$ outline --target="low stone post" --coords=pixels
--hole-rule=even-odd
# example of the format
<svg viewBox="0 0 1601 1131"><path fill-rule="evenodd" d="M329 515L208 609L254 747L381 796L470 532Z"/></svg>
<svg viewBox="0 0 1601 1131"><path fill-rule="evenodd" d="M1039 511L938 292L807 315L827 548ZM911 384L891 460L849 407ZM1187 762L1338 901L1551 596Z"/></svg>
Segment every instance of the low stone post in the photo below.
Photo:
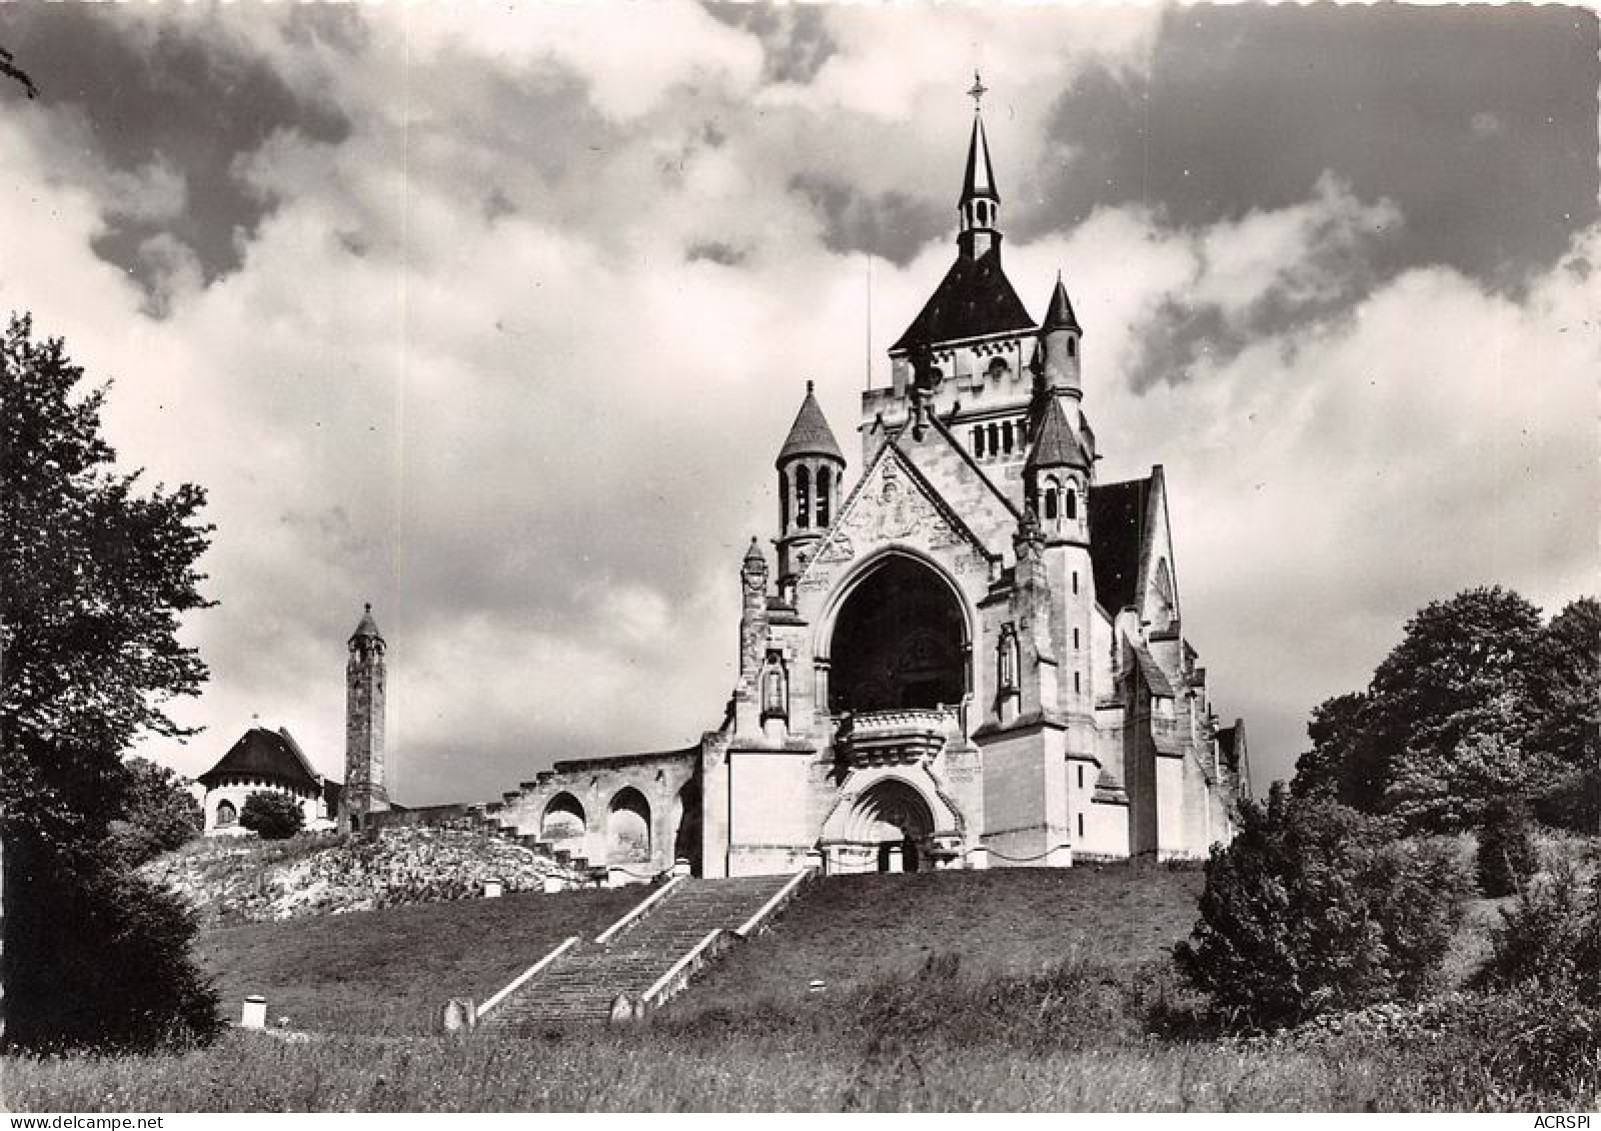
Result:
<svg viewBox="0 0 1601 1131"><path fill-rule="evenodd" d="M264 1029L266 1025L266 998L261 995L250 995L244 999L240 1024L242 1028L251 1029Z"/></svg>
<svg viewBox="0 0 1601 1131"><path fill-rule="evenodd" d="M902 846L896 845L889 847L886 851L886 866L885 871L889 873L900 873L904 871L904 855Z"/></svg>
<svg viewBox="0 0 1601 1131"><path fill-rule="evenodd" d="M1071 867L1073 863L1073 847L1069 844L1058 844L1050 850L1047 857L1047 865L1051 867Z"/></svg>
<svg viewBox="0 0 1601 1131"><path fill-rule="evenodd" d="M473 1028L477 1022L476 1004L470 999L451 998L443 1009L443 1026L446 1032L454 1032Z"/></svg>
<svg viewBox="0 0 1601 1131"><path fill-rule="evenodd" d="M987 870L989 866L989 851L986 846L981 845L971 848L967 855L967 869L972 870Z"/></svg>
<svg viewBox="0 0 1601 1131"><path fill-rule="evenodd" d="M804 866L820 875L824 873L824 855L820 850L812 849L805 853Z"/></svg>
<svg viewBox="0 0 1601 1131"><path fill-rule="evenodd" d="M503 881L497 878L489 878L484 881L483 888L483 894L484 898L498 898L502 896L503 892Z"/></svg>
<svg viewBox="0 0 1601 1131"><path fill-rule="evenodd" d="M553 894L565 890L566 885L563 878L553 873L547 873L543 879L543 890L545 894Z"/></svg>
<svg viewBox="0 0 1601 1131"><path fill-rule="evenodd" d="M640 1011L627 993L619 993L613 1000L609 1013L609 1022L615 1024L623 1024L631 1021L640 1015Z"/></svg>
<svg viewBox="0 0 1601 1131"><path fill-rule="evenodd" d="M674 861L671 872L671 875L675 877L687 877L691 875L692 871L690 861L680 858Z"/></svg>

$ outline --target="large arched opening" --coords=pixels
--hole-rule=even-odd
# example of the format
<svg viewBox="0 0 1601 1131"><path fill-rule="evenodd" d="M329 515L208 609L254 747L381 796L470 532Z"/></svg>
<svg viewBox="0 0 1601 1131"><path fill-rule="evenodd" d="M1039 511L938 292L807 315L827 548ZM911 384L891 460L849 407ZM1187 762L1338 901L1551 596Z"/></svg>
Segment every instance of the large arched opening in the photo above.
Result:
<svg viewBox="0 0 1601 1131"><path fill-rule="evenodd" d="M891 854L899 850L901 870L916 871L925 860L934 827L934 818L928 803L914 786L895 778L887 778L876 783L863 792L852 809L846 828L846 839L857 844L876 848L876 866L879 871L891 870Z"/></svg>
<svg viewBox="0 0 1601 1131"><path fill-rule="evenodd" d="M582 806L572 794L564 792L553 797L547 805L541 819L540 838L557 847L569 847L584 837L586 825L585 813Z"/></svg>
<svg viewBox="0 0 1601 1131"><path fill-rule="evenodd" d="M834 621L828 647L830 666L829 711L836 713L959 705L968 687L966 619L957 592L932 566L907 554L888 554L869 568L845 598Z"/></svg>
<svg viewBox="0 0 1601 1131"><path fill-rule="evenodd" d="M693 778L683 786L674 802L674 862L681 860L688 862L694 874L701 875L702 845L702 815L700 782L698 778Z"/></svg>
<svg viewBox="0 0 1601 1131"><path fill-rule="evenodd" d="M625 787L614 796L610 804L608 816L608 863L619 864L649 862L651 855L650 807L643 794L633 787Z"/></svg>

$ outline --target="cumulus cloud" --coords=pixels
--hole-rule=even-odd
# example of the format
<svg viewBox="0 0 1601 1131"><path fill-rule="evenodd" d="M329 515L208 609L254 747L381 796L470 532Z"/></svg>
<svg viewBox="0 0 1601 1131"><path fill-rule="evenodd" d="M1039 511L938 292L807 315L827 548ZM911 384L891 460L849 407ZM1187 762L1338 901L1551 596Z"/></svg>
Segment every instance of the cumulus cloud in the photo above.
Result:
<svg viewBox="0 0 1601 1131"><path fill-rule="evenodd" d="M1500 579L1550 603L1592 586L1593 548L1568 516L1596 511L1585 386L1596 338L1581 301L1597 238L1586 233L1515 296L1449 264L1374 269L1417 222L1403 198L1362 186L1335 163L1289 198L1197 221L1163 204L1108 198L1057 224L1020 224L1054 205L1038 169L1057 121L1053 94L1089 74L1137 84L1160 49L1163 20L1151 12L832 9L776 22L689 7L550 9L531 15L259 6L218 15L165 7L134 12L100 54L113 73L140 68L163 28L212 62L293 97L251 129L190 127L228 152L221 166L174 146L104 144L95 100L8 104L0 123L0 244L12 266L0 271L0 307L28 309L95 375L116 378L107 425L125 458L163 480L205 483L219 532L205 564L219 605L187 626L215 677L184 718L211 728L202 740L153 752L192 774L213 761L254 715L294 731L322 769L341 772L344 639L368 599L391 642L393 785L405 802L494 797L559 757L685 745L718 721L731 683L740 554L775 523L771 460L809 378L849 454L870 334L878 361L945 270L970 111L954 81L982 64L991 83L990 136L1016 234L1006 245L1010 275L1037 316L1060 265L1086 328L1087 400L1113 479L1168 465L1188 626L1212 666L1223 710L1247 713L1267 772L1280 773L1316 698L1358 684L1412 607L1462 584ZM106 243L136 217L135 243Z"/></svg>

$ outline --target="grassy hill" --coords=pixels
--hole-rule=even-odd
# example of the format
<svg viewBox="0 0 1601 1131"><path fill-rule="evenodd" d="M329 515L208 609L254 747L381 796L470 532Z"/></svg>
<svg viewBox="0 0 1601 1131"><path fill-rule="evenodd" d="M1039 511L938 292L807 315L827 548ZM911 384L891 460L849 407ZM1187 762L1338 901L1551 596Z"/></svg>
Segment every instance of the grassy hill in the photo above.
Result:
<svg viewBox="0 0 1601 1131"><path fill-rule="evenodd" d="M955 954L965 975L1032 973L1079 951L1121 966L1149 961L1189 931L1202 878L1198 871L1109 866L1066 870L1008 870L843 877L810 883L764 935L731 953L674 1005L675 1013L807 996L810 979L821 978L836 993L918 970L931 954ZM481 1001L569 935L599 933L647 893L638 887L464 900L216 929L203 934L197 952L217 981L231 1015L247 993L266 995L270 1017L288 1016L294 1028L346 1032L423 1032L448 997L469 996Z"/></svg>
<svg viewBox="0 0 1601 1131"><path fill-rule="evenodd" d="M201 964L215 978L229 1016L236 1019L244 995L265 995L270 1018L289 1017L294 1028L336 1033L428 1032L441 1008L450 997L487 998L568 936L597 934L644 896L644 888L518 895L401 907L215 929L202 934L196 950Z"/></svg>
<svg viewBox="0 0 1601 1131"><path fill-rule="evenodd" d="M1068 869L1025 869L836 877L805 885L789 908L755 941L732 952L673 1005L678 1013L717 1006L744 1007L760 999L790 1000L806 996L811 979L822 979L831 995L917 972L931 955L955 955L963 974L978 977L1034 973L1076 954L1118 967L1150 962L1190 932L1204 878L1199 870L1151 866L1111 865Z"/></svg>

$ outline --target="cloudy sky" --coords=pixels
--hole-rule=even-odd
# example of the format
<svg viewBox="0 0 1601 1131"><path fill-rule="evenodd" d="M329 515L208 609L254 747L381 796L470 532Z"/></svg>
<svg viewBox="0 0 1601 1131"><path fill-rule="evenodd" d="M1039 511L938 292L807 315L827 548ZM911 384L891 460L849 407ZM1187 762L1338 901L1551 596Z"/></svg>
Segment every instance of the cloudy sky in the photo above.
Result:
<svg viewBox="0 0 1601 1131"><path fill-rule="evenodd" d="M1418 605L1475 584L1513 585L1547 610L1598 587L1597 281L1597 16L1575 8L785 8L680 5L528 9L335 6L77 7L0 3L0 36L43 91L0 90L0 311L26 310L98 378L115 380L106 426L126 465L210 489L209 610L186 627L213 670L205 696L176 712L206 733L147 751L190 774L205 769L252 720L291 728L325 772L341 774L344 641L368 599L391 643L391 779L401 802L494 798L558 758L685 745L718 721L733 679L739 555L775 523L771 462L809 378L848 450L868 356L898 335L949 263L974 67L983 69L1010 275L1037 318L1060 267L1085 328L1086 402L1113 480L1167 468L1187 633L1207 663L1221 714L1247 716L1259 781L1289 772L1315 702L1362 685Z"/></svg>

